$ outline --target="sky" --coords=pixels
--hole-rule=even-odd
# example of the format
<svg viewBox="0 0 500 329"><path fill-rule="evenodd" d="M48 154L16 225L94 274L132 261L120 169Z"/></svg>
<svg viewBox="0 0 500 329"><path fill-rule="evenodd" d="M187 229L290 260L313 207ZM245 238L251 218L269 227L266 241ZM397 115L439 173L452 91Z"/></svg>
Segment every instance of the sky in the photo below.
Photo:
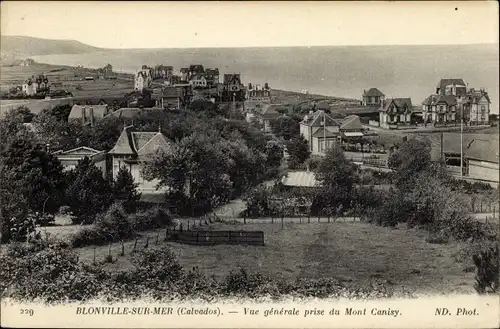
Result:
<svg viewBox="0 0 500 329"><path fill-rule="evenodd" d="M441 2L234 2L134 2L27 1L1 1L1 34L28 36L51 39L73 39L96 47L111 48L245 47L353 45L402 45L498 43L498 5L497 1Z"/></svg>

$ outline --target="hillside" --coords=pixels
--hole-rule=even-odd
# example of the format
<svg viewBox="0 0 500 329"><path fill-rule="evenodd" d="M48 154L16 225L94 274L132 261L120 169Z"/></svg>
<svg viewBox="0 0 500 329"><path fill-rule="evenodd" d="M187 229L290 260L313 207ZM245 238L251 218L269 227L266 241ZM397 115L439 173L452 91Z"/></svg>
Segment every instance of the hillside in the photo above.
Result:
<svg viewBox="0 0 500 329"><path fill-rule="evenodd" d="M2 35L0 43L1 53L1 60L19 58L36 55L70 54L80 54L98 51L102 50L102 49L84 44L73 40L57 40L45 39L23 36L8 36Z"/></svg>

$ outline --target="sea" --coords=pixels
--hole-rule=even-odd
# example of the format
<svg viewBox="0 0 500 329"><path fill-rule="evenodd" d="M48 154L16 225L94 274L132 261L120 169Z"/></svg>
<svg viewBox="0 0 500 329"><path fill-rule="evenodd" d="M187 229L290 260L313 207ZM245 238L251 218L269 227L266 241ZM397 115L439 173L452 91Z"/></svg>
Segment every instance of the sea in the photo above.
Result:
<svg viewBox="0 0 500 329"><path fill-rule="evenodd" d="M181 67L187 67L191 64L200 64L210 68L219 68L220 73L240 73L244 84L260 84L269 83L271 88L331 96L360 99L364 90L375 87L382 91L387 97L411 97L413 105L418 105L435 90L440 78L462 78L470 87L486 89L491 97L491 113L499 113L499 49L497 44L479 44L474 45L398 46L340 46L306 47L244 48L193 48L105 50L93 53L33 56L36 61L44 63L98 68L110 63L115 72L134 73L143 65L172 65L177 73Z"/></svg>

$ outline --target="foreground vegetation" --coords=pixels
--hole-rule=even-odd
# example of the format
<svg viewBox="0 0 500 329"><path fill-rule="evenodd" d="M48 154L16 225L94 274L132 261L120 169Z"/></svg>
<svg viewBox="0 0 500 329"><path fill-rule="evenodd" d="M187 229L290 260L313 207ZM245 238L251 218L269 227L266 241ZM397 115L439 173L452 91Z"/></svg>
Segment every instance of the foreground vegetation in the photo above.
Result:
<svg viewBox="0 0 500 329"><path fill-rule="evenodd" d="M354 298L361 299L390 297L393 293L382 285L375 285L371 288L361 289L344 284L336 280L327 278L316 280L305 279L289 280L266 276L241 270L233 272L221 279L205 276L196 268L185 270L179 263L173 253L169 249L145 250L133 256L131 260L133 265L132 269L115 272L105 271L102 265L87 265L78 261L78 256L72 251L57 245L38 245L28 247L21 245L13 245L1 259L3 265L0 273L2 297L9 297L19 300L31 301L36 299L51 303L100 299L115 301L131 300L141 298L153 298L157 300L168 300L197 298L208 301L223 297L269 298L278 299L283 297Z"/></svg>

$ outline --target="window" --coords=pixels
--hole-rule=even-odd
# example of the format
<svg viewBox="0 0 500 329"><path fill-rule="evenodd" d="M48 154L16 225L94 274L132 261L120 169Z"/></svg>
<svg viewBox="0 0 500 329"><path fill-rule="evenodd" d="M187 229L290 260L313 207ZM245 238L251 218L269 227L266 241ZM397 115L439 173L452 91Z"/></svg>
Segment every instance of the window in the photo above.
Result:
<svg viewBox="0 0 500 329"><path fill-rule="evenodd" d="M440 105L439 108L439 109L442 113L444 110L444 106Z"/></svg>

